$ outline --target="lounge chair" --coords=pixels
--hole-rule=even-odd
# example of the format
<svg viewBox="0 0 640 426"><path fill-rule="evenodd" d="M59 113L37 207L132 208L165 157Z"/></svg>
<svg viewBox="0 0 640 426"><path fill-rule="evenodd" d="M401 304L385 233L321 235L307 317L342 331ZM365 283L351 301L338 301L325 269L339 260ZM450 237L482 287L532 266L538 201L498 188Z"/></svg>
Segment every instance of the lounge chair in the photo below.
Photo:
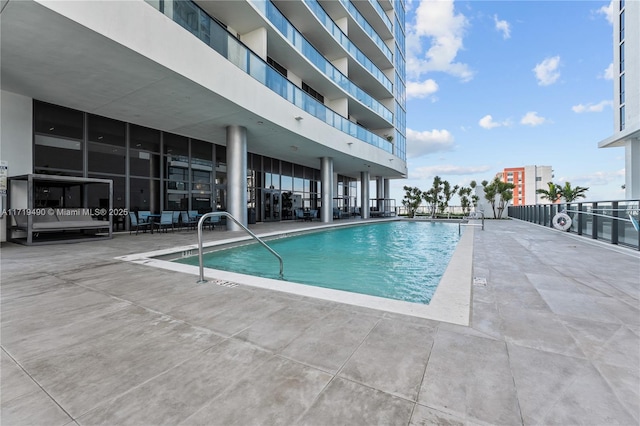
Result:
<svg viewBox="0 0 640 426"><path fill-rule="evenodd" d="M149 219L149 215L152 213L149 211L139 211L137 217L139 222L141 223L145 223L150 222Z"/></svg>
<svg viewBox="0 0 640 426"><path fill-rule="evenodd" d="M147 229L150 229L153 234L153 223L147 222L139 222L137 217L135 213L133 212L129 212L129 217L131 222L130 231L130 235L135 228L136 235L137 235L139 230L141 230L145 233Z"/></svg>
<svg viewBox="0 0 640 426"><path fill-rule="evenodd" d="M193 219L194 220L191 219L186 211L182 211L181 213L180 211L182 225L187 227L190 229L195 229L197 225L197 220Z"/></svg>
<svg viewBox="0 0 640 426"><path fill-rule="evenodd" d="M174 230L175 228L180 228L180 211L173 211L172 220Z"/></svg>
<svg viewBox="0 0 640 426"><path fill-rule="evenodd" d="M298 220L305 220L304 211L303 209L296 209L295 212L295 219Z"/></svg>
<svg viewBox="0 0 640 426"><path fill-rule="evenodd" d="M173 229L174 231L173 220L173 212L171 211L163 211L161 214L160 221L158 224L159 230L164 230L166 233L169 228Z"/></svg>
<svg viewBox="0 0 640 426"><path fill-rule="evenodd" d="M208 218L208 222L212 231L213 229L214 231L216 223L218 225L222 224L221 223L221 216L217 216L217 215L215 216L210 216L212 217Z"/></svg>

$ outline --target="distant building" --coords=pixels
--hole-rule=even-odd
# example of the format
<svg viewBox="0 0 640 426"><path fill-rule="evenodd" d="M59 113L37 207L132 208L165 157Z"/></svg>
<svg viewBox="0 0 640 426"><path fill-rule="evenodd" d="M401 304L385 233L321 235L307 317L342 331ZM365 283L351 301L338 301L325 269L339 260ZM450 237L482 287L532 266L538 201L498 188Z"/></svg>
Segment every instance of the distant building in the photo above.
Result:
<svg viewBox="0 0 640 426"><path fill-rule="evenodd" d="M514 184L512 205L516 206L521 205L528 205L542 203L548 203L550 200L542 199L540 194L536 194L538 189L548 189L548 182L552 182L553 176L553 171L551 166L541 166L531 165L522 167L506 168L501 172L496 175L499 179L505 182Z"/></svg>
<svg viewBox="0 0 640 426"><path fill-rule="evenodd" d="M625 199L640 199L640 2L619 0L613 1L614 13L613 55L614 73L614 134L608 138L599 142L598 146L602 148L611 147L625 147Z"/></svg>

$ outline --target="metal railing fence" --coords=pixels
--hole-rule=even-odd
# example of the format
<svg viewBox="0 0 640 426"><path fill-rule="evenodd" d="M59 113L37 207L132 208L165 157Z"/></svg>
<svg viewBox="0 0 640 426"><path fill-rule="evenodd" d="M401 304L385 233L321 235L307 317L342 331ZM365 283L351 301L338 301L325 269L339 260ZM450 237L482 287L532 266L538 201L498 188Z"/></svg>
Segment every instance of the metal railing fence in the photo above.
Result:
<svg viewBox="0 0 640 426"><path fill-rule="evenodd" d="M566 231L581 236L635 249L640 251L640 233L635 227L631 217L637 221L640 210L640 200L624 200L620 201L603 201L529 205L521 206L508 206L508 217L554 228L553 219L559 213L566 213L571 219L571 225Z"/></svg>

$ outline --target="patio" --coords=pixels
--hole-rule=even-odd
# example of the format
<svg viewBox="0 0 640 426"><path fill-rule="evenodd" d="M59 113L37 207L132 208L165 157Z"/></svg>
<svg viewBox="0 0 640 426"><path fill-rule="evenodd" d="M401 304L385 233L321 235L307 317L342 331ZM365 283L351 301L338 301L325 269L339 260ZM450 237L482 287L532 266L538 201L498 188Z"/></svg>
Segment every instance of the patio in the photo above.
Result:
<svg viewBox="0 0 640 426"><path fill-rule="evenodd" d="M116 234L112 240L32 247L3 243L1 253L1 424L6 425L160 425L261 425L371 425L483 424L528 425L638 425L640 416L640 253L604 244L516 220L487 221L485 231L474 231L474 277L471 325L466 327L229 283L197 284L194 276L116 260L116 256L195 243L195 232ZM250 225L257 235L277 229L313 227L315 222ZM205 232L205 240L229 238L233 233L219 230Z"/></svg>

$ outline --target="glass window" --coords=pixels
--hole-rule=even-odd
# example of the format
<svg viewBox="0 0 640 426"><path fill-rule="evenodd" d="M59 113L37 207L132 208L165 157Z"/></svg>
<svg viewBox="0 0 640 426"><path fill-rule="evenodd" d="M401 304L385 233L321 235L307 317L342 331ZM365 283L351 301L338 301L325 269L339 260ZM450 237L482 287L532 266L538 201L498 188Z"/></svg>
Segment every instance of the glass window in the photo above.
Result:
<svg viewBox="0 0 640 426"><path fill-rule="evenodd" d="M50 104L36 101L34 104L34 116L35 132L45 134L52 136L59 136L64 138L83 139L83 113L79 111Z"/></svg>
<svg viewBox="0 0 640 426"><path fill-rule="evenodd" d="M192 170L192 190L197 191L211 191L211 172L198 170Z"/></svg>
<svg viewBox="0 0 640 426"><path fill-rule="evenodd" d="M621 131L625 129L625 107L623 104L620 108L620 129Z"/></svg>
<svg viewBox="0 0 640 426"><path fill-rule="evenodd" d="M622 11L619 16L620 38L621 41L625 39L625 11Z"/></svg>
<svg viewBox="0 0 640 426"><path fill-rule="evenodd" d="M184 167L175 167L172 166L168 167L167 180L167 189L170 190L183 191L187 191L188 187L188 168Z"/></svg>
<svg viewBox="0 0 640 426"><path fill-rule="evenodd" d="M174 210L184 211L189 210L188 205L188 201L189 199L187 193L167 193L166 196L166 209L176 211Z"/></svg>
<svg viewBox="0 0 640 426"><path fill-rule="evenodd" d="M624 72L625 68L625 63L624 65L625 59L625 44L624 42L620 44L619 51L619 57L620 55L619 62L619 71L620 73Z"/></svg>
<svg viewBox="0 0 640 426"><path fill-rule="evenodd" d="M215 155L216 167L222 165L226 166L227 161L226 160L226 147L217 145L215 147Z"/></svg>
<svg viewBox="0 0 640 426"><path fill-rule="evenodd" d="M281 177L281 189L284 191L291 191L293 188L293 178L289 175L284 175L284 173Z"/></svg>
<svg viewBox="0 0 640 426"><path fill-rule="evenodd" d="M109 208L108 201L108 186L103 184L88 185L88 208ZM125 178L123 177L110 176L98 174L90 174L89 177L103 179L109 179L113 181L113 208L125 208Z"/></svg>
<svg viewBox="0 0 640 426"><path fill-rule="evenodd" d="M130 124L130 148L135 149L158 153L160 152L160 131L136 125Z"/></svg>
<svg viewBox="0 0 640 426"><path fill-rule="evenodd" d="M34 168L58 169L77 171L83 171L83 113L78 111L46 103L34 101L34 125L35 129L34 144Z"/></svg>
<svg viewBox="0 0 640 426"><path fill-rule="evenodd" d="M82 193L82 189L80 185L73 185L61 184L53 182L36 182L34 185L34 203L35 207L59 207L74 208L83 207Z"/></svg>
<svg viewBox="0 0 640 426"><path fill-rule="evenodd" d="M88 168L89 172L98 172L125 175L126 154L126 150L124 147L120 147L93 142L88 142Z"/></svg>
<svg viewBox="0 0 640 426"><path fill-rule="evenodd" d="M148 179L130 178L130 211L148 210L154 213L159 213L160 187L159 180L153 179Z"/></svg>
<svg viewBox="0 0 640 426"><path fill-rule="evenodd" d="M186 159L189 155L188 138L181 136L169 133L163 133L163 137L164 153L169 156L174 157Z"/></svg>
<svg viewBox="0 0 640 426"><path fill-rule="evenodd" d="M211 194L199 194L192 197L192 210L196 210L200 213L212 212L211 201Z"/></svg>
<svg viewBox="0 0 640 426"><path fill-rule="evenodd" d="M625 102L625 74L621 74L619 78L620 88L620 104L624 104Z"/></svg>
<svg viewBox="0 0 640 426"><path fill-rule="evenodd" d="M213 144L208 142L192 139L191 144L191 152L192 168L203 168L207 170L212 170L213 168L212 157L213 159Z"/></svg>
<svg viewBox="0 0 640 426"><path fill-rule="evenodd" d="M135 176L159 178L160 174L160 155L135 149L130 149L130 175Z"/></svg>
<svg viewBox="0 0 640 426"><path fill-rule="evenodd" d="M88 133L89 141L121 147L125 147L126 126L124 122L90 114L88 114Z"/></svg>
<svg viewBox="0 0 640 426"><path fill-rule="evenodd" d="M35 138L34 155L35 167L40 168L70 170L79 171L83 171L83 161L82 142L79 140L72 140L46 135L36 134Z"/></svg>
<svg viewBox="0 0 640 426"><path fill-rule="evenodd" d="M123 122L90 114L88 114L88 172L99 172L116 174L125 175L126 155L125 143L126 133L126 124Z"/></svg>

